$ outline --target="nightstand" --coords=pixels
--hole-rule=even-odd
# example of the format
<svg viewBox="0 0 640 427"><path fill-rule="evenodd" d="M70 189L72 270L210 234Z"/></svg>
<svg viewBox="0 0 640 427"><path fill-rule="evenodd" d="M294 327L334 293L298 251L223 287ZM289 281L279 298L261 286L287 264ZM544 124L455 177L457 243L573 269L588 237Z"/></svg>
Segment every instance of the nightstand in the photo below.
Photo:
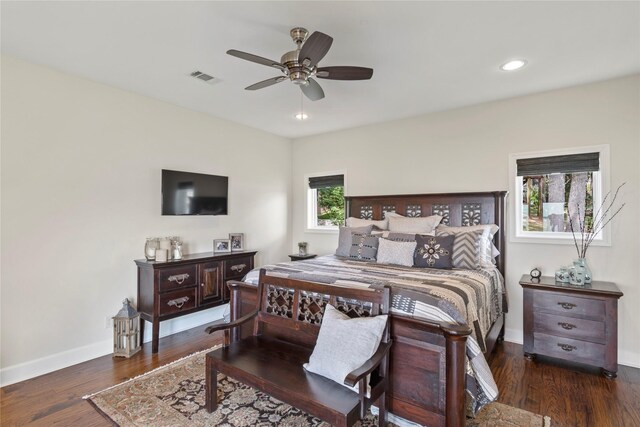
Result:
<svg viewBox="0 0 640 427"><path fill-rule="evenodd" d="M618 299L624 295L613 282L594 281L590 284L578 286L555 282L555 278L543 276L539 279L533 279L528 275L523 275L519 283L523 287L524 355L532 361L538 354L586 364L601 368L603 375L611 379L617 376L617 339Z"/></svg>
<svg viewBox="0 0 640 427"><path fill-rule="evenodd" d="M311 259L315 258L318 255L314 254L301 255L297 254L291 254L289 255L288 255L291 260L291 261L295 261Z"/></svg>

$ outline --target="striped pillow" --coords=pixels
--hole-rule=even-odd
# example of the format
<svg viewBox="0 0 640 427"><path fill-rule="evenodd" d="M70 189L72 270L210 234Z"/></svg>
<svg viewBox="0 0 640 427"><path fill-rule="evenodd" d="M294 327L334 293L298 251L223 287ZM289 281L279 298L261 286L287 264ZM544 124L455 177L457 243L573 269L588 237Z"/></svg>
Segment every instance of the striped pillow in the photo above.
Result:
<svg viewBox="0 0 640 427"><path fill-rule="evenodd" d="M486 252L482 247L482 243L484 239L484 230L459 231L454 233L436 230L436 236L443 236L454 235L452 263L454 268L473 269L481 268L485 263Z"/></svg>

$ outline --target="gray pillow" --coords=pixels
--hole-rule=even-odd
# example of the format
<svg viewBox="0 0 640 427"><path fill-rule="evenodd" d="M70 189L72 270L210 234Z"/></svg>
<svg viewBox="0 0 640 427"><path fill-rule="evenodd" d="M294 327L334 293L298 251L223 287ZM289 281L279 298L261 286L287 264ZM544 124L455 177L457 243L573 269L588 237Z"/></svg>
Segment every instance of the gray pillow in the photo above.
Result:
<svg viewBox="0 0 640 427"><path fill-rule="evenodd" d="M309 362L303 365L306 370L323 376L343 385L347 375L360 366L374 354L380 343L387 321L387 315L382 315L352 319L328 304L325 309L317 341Z"/></svg>
<svg viewBox="0 0 640 427"><path fill-rule="evenodd" d="M379 244L379 239L377 236L354 233L352 235L352 244L350 249L349 258L353 260L364 261L376 261L377 252Z"/></svg>
<svg viewBox="0 0 640 427"><path fill-rule="evenodd" d="M416 235L416 248L414 258L414 267L428 268L451 269L453 265L454 241L456 236L428 236Z"/></svg>
<svg viewBox="0 0 640 427"><path fill-rule="evenodd" d="M345 227L341 226L339 229L339 244L336 250L335 255L345 257L349 257L352 241L352 233L370 234L372 230L372 225L361 227Z"/></svg>

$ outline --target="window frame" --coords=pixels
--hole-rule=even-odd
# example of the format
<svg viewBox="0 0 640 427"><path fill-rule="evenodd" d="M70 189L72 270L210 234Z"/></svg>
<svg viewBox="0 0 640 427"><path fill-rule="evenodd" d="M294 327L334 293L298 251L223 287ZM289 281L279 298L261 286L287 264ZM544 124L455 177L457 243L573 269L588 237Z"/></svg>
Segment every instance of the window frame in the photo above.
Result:
<svg viewBox="0 0 640 427"><path fill-rule="evenodd" d="M339 231L339 226L318 226L316 222L317 216L317 189L313 189L309 188L309 178L315 177L337 175L343 175L343 187L345 198L347 194L347 173L343 170L339 170L337 171L331 171L307 174L304 177L305 203L305 232L318 233L337 234Z"/></svg>
<svg viewBox="0 0 640 427"><path fill-rule="evenodd" d="M603 145L575 147L509 154L509 190L512 196L511 200L512 214L508 215L510 230L510 242L519 243L574 245L574 240L571 232L541 232L523 231L522 226L522 177L517 176L517 167L516 163L518 159L587 153L592 152L599 152L600 158L600 170L593 173L593 201L594 207L601 206L604 195L610 191L610 147L607 143ZM611 240L610 227L606 227L594 239L592 245L597 246L611 246Z"/></svg>

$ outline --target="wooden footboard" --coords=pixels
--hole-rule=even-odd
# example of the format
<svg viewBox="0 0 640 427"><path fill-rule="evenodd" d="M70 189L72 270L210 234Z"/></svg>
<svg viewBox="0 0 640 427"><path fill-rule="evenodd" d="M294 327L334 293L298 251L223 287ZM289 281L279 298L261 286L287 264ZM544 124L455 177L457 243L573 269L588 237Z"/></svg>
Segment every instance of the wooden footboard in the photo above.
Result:
<svg viewBox="0 0 640 427"><path fill-rule="evenodd" d="M436 323L418 320L407 316L392 314L391 319L391 333L393 341L390 360L391 382L389 397L389 410L396 415L419 424L434 426L463 427L465 423L465 353L466 341L471 332L470 328L461 325ZM231 321L236 319L256 308L256 286L242 282L230 281L228 285L231 291ZM239 337L251 335L250 325L245 325L242 329L232 330L231 339L236 341Z"/></svg>

